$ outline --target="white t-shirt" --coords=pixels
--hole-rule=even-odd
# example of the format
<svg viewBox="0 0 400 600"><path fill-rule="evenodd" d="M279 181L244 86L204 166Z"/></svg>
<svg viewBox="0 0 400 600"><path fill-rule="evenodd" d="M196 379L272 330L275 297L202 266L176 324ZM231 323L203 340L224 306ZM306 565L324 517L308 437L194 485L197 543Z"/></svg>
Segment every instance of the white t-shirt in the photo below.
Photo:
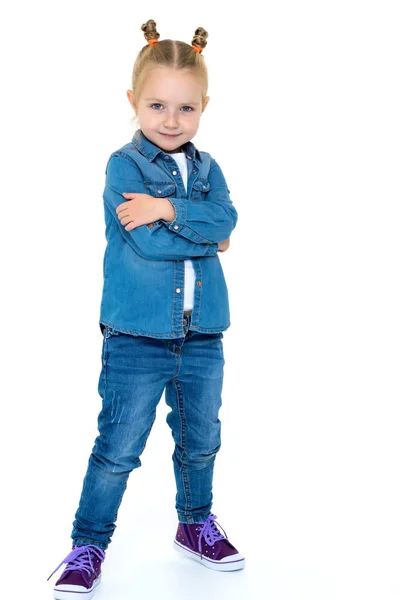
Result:
<svg viewBox="0 0 400 600"><path fill-rule="evenodd" d="M184 261L185 270L184 275L184 310L192 310L194 301L195 272L194 270L192 261L188 259ZM177 153L167 153L177 162L186 191L187 189L188 173L186 156L184 152Z"/></svg>

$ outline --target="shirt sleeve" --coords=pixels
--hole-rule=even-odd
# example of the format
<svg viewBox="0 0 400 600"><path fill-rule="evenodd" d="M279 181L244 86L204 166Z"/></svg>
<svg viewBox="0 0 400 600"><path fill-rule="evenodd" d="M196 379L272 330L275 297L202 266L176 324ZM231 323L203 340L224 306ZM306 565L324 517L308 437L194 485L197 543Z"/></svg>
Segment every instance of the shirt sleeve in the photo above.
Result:
<svg viewBox="0 0 400 600"><path fill-rule="evenodd" d="M198 243L177 235L164 226L165 221L158 220L153 223L137 227L131 231L127 231L120 221L116 212L117 207L127 200L122 196L123 192L149 193L143 183L141 174L137 166L133 161L118 155L112 155L108 161L106 169L106 179L103 197L105 206L116 222L123 237L141 257L151 260L183 260L191 258L210 256L215 256L218 251L218 243L208 244Z"/></svg>
<svg viewBox="0 0 400 600"><path fill-rule="evenodd" d="M216 160L212 158L208 179L210 185L209 191L203 194L203 199L193 202L189 202L173 197L167 198L174 207L176 215L174 220L170 222L162 221L165 227L178 236L199 244L211 244L221 242L228 239L236 225L238 217L237 211L233 205L224 175Z"/></svg>

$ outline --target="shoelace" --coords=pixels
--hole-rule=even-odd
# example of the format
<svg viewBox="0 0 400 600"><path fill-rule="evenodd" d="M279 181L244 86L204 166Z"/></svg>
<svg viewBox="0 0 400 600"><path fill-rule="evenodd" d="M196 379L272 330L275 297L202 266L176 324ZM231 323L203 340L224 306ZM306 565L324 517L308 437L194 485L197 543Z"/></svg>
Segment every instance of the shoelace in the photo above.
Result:
<svg viewBox="0 0 400 600"><path fill-rule="evenodd" d="M200 554L202 554L201 545L201 539L204 538L206 542L209 546L213 546L216 542L222 540L227 539L226 533L216 520L217 516L211 513L207 519L202 525L201 527L197 527L195 531L200 531L198 546ZM225 535L222 535L221 532L217 529L216 524L221 528Z"/></svg>
<svg viewBox="0 0 400 600"><path fill-rule="evenodd" d="M105 552L101 549L93 545L87 545L85 546L78 546L69 553L47 579L47 582L52 576L64 563L68 563L64 571L76 570L85 571L90 575L95 570L92 562L91 553L101 560L103 563L105 556Z"/></svg>

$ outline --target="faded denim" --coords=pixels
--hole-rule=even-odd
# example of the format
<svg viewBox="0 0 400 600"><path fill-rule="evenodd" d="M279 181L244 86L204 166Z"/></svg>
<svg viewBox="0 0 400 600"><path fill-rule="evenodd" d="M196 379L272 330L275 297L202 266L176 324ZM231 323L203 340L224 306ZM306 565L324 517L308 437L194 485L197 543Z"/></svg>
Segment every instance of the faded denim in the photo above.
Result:
<svg viewBox="0 0 400 600"><path fill-rule="evenodd" d="M184 259L192 259L196 280L191 330L206 333L219 333L230 327L229 294L218 254L218 242L228 239L236 225L238 216L230 197L226 181L219 165L209 153L198 150L190 140L182 146L188 160L188 176L187 193L177 164L172 157L150 141L139 128L130 142L111 154L106 165L106 178L103 196L107 243L103 261L103 286L99 322L101 329L106 325L123 333L167 339L185 337L182 321L184 309ZM116 207L127 200L122 196L123 192L147 193L154 197L166 197L175 208L176 218L171 223L161 220L126 231L116 215Z"/></svg>
<svg viewBox="0 0 400 600"><path fill-rule="evenodd" d="M191 315L183 316L181 326L184 336L172 339L161 339L125 334L106 326L103 332L102 367L97 390L102 398L102 409L98 417L99 434L96 439L89 460L78 509L76 513L71 536L75 545L94 544L105 550L111 541L119 508L131 470L141 466L140 456L144 449L156 415L156 409L165 388L165 399L171 410L166 417L176 446L172 457L177 491L175 504L179 521L185 523L205 521L210 514L212 502L212 483L215 457L221 445L221 425L218 415L221 404L224 363L222 333L206 334L191 329Z"/></svg>

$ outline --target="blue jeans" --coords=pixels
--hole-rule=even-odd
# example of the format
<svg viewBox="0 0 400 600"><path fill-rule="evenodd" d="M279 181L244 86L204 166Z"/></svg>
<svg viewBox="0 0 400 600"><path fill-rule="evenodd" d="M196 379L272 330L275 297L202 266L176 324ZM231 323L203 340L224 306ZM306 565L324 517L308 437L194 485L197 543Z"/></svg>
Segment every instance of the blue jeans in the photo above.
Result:
<svg viewBox="0 0 400 600"><path fill-rule="evenodd" d="M175 504L179 522L194 523L206 520L212 509L212 483L215 457L220 447L221 439L220 435L221 425L218 415L221 404L224 363L222 333L206 334L189 330L191 315L184 315L183 322L185 337L173 339L162 339L126 334L106 326L103 332L102 367L97 390L102 398L102 409L98 417L98 434L89 459L78 509L76 513L71 536L75 545L94 544L105 550L116 527L115 523L130 472L141 465L140 458L155 419L157 406L165 389L165 401L171 409L167 416L167 422L171 429L175 445L172 457L177 491Z"/></svg>

